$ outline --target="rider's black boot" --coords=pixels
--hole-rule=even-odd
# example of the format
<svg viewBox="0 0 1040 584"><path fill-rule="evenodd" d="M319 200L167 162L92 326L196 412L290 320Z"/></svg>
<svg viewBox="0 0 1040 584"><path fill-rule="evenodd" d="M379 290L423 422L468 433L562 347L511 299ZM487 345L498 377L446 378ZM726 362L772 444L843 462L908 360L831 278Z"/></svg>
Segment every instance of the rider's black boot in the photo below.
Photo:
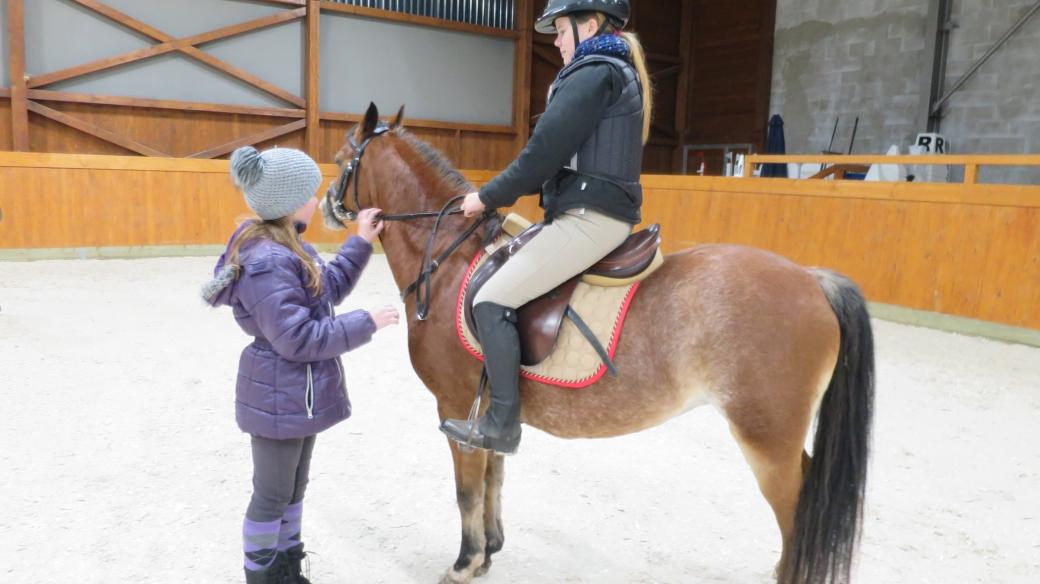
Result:
<svg viewBox="0 0 1040 584"><path fill-rule="evenodd" d="M490 385L490 405L486 413L476 421L476 428L472 428L469 420L449 419L442 423L441 430L451 438L463 444L507 454L512 454L517 450L521 435L520 413L521 407L519 392L520 342L516 326L517 318L515 309L484 301L472 308L478 336L485 358L485 367Z"/></svg>

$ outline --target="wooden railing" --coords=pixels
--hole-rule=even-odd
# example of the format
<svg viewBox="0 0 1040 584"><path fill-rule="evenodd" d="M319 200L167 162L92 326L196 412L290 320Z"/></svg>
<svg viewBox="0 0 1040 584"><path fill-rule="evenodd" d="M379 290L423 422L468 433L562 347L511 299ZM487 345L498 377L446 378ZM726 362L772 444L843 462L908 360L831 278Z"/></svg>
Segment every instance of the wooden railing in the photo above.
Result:
<svg viewBox="0 0 1040 584"><path fill-rule="evenodd" d="M1040 276L1040 186L804 180L644 175L643 221L661 223L665 249L670 253L709 242L740 244L770 250L803 265L825 266L843 273L857 282L872 301L1040 330L1040 310L1037 305ZM0 254L19 258L19 250L68 251L51 257L74 257L100 250L223 245L238 220L249 213L229 177L227 161L19 153L0 153ZM345 233L331 231L315 220L306 237L313 243L334 244L342 241ZM540 219L536 197L523 197L515 209L531 219ZM468 180L478 186L495 176L492 171L463 171ZM339 174L335 165L320 165L327 184Z"/></svg>
<svg viewBox="0 0 1040 584"><path fill-rule="evenodd" d="M819 155L770 155L754 154L745 158L743 177L751 177L756 166L769 163L782 164L794 163L798 164L855 165L892 164L961 166L965 168L963 184L972 185L977 184L979 168L983 166L1040 166L1040 155L899 155L895 156L881 155L855 155L841 156Z"/></svg>

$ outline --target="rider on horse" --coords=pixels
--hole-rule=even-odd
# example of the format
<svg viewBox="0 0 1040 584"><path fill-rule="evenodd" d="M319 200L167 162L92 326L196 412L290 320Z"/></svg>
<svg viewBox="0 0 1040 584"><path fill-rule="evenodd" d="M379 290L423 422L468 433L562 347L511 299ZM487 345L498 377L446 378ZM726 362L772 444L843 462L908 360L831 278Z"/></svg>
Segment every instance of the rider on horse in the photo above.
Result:
<svg viewBox="0 0 1040 584"><path fill-rule="evenodd" d="M550 88L547 106L522 153L505 170L477 192L468 193L461 207L467 216L511 205L522 195L540 190L545 217L544 228L509 260L479 291L473 302L477 337L483 349L491 396L489 410L475 422L450 418L441 424L441 431L460 443L503 453L515 453L521 436L519 383L520 341L516 326L517 309L597 262L624 242L640 219L642 150L649 133L651 90L643 51L634 33L621 33L630 16L629 0L551 0L535 24L535 31L555 35L564 64Z"/></svg>

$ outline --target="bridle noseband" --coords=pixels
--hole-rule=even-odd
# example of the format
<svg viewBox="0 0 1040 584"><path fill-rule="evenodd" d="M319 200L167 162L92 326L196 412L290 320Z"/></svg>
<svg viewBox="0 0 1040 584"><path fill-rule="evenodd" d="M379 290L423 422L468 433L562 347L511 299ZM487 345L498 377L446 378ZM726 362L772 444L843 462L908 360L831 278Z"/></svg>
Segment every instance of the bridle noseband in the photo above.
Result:
<svg viewBox="0 0 1040 584"><path fill-rule="evenodd" d="M403 301L412 292L416 294L417 317L420 321L425 320L429 310L433 274L447 257L453 252L485 222L494 215L494 211L487 211L473 223L442 253L435 260L432 256L432 247L444 217L462 213L461 207L450 208L457 202L464 198L465 194L453 197L438 211L429 211L399 214L380 214L377 219L385 221L406 221L423 218L435 218L434 226L426 244L418 277L400 293ZM354 140L353 132L348 133L347 139L354 151L354 155L344 168L334 193L331 188L326 194L326 199L333 214L340 222L356 220L361 209L359 187L359 180L362 156L372 140L389 132L391 128L386 123L381 121L369 136L364 139L359 146ZM354 185L354 209L347 208L343 203L352 178Z"/></svg>

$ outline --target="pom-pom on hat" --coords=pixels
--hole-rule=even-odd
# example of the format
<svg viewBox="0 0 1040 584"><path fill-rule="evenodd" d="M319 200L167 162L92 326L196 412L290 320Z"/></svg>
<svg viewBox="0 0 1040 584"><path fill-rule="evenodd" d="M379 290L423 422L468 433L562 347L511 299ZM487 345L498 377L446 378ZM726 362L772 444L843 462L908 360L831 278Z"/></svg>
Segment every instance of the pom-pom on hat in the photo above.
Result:
<svg viewBox="0 0 1040 584"><path fill-rule="evenodd" d="M236 149L230 157L231 175L238 187L242 189L247 204L261 219L272 220L287 216L304 206L315 194L322 181L320 170L314 160L299 150L283 148L274 148L259 153L255 148L247 146Z"/></svg>

